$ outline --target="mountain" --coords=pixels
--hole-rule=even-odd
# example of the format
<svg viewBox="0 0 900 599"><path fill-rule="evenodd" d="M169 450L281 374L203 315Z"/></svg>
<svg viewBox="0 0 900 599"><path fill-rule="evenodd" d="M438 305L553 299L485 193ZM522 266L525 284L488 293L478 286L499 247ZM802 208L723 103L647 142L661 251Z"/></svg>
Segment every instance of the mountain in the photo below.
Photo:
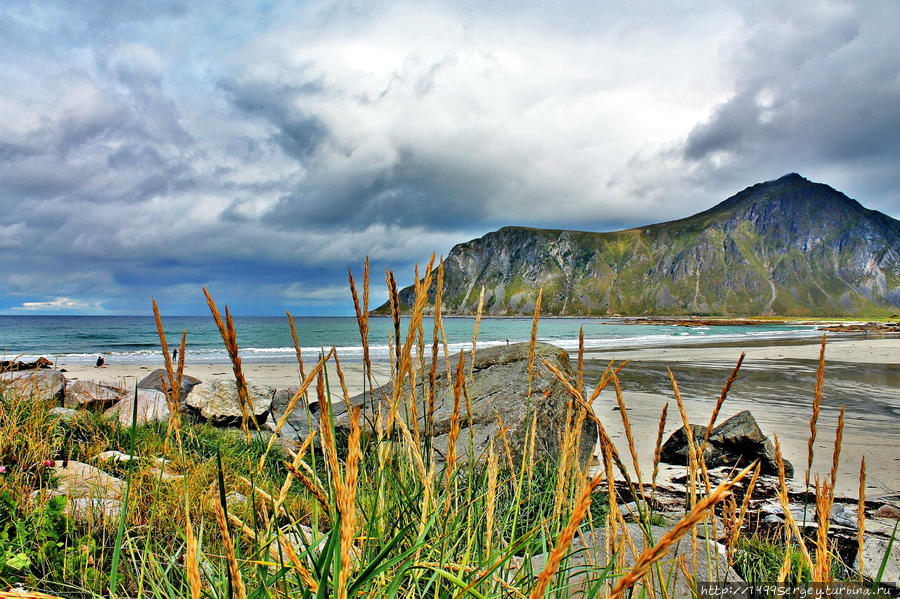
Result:
<svg viewBox="0 0 900 599"><path fill-rule="evenodd" d="M485 315L522 315L532 313L539 287L544 289L542 313L560 315L657 315L670 314L831 316L846 315L886 315L900 313L900 221L868 209L827 185L812 182L795 173L749 187L708 210L680 220L609 233L506 227L454 247L445 261L443 308L445 314L474 314L482 285L485 289ZM409 309L415 296L412 286L399 293L402 309ZM386 304L375 312L390 312Z"/></svg>

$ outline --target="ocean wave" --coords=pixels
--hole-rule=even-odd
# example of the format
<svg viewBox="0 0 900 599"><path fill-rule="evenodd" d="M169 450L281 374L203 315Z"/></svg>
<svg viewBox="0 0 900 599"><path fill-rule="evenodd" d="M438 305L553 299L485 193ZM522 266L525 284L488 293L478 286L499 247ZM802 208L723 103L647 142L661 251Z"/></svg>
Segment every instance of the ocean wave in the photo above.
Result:
<svg viewBox="0 0 900 599"><path fill-rule="evenodd" d="M627 335L604 337L587 337L584 341L585 350L603 350L624 348L696 345L706 343L753 341L816 337L821 333L814 327L805 328L750 330L719 332L707 330L674 331L663 334ZM276 347L240 347L240 356L244 362L293 362L296 358L295 349L289 346ZM160 349L140 348L125 350L112 350L101 352L108 363L158 364L163 360ZM201 347L187 349L186 358L189 362L202 363L227 363L229 359L227 351L222 347ZM22 354L18 359L34 360L41 355L52 357L63 363L94 363L99 353L73 353ZM551 343L571 352L578 350L578 338L538 336L539 341ZM342 360L363 359L363 349L361 345L336 346L336 351ZM370 345L370 356L373 360L384 361L390 358L390 347L386 344ZM323 351L322 347L309 346L300 348L305 360L314 360ZM471 340L447 344L451 353L471 350ZM507 339L478 339L477 346L481 348L507 344ZM527 339L510 339L509 342L527 341ZM430 344L426 344L426 350L430 355Z"/></svg>

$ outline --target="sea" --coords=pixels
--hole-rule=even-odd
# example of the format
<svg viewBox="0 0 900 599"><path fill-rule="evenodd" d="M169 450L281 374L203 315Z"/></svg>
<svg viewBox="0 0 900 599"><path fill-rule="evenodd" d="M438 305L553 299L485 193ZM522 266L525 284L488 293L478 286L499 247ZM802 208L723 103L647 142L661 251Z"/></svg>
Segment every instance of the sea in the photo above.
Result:
<svg viewBox="0 0 900 599"><path fill-rule="evenodd" d="M0 354L5 359L33 360L40 356L69 363L92 363L102 354L109 363L158 364L161 358L160 343L154 319L150 316L88 316L0 315ZM586 350L774 340L814 337L821 333L811 326L792 324L696 327L668 325L624 324L621 319L599 318L542 318L538 324L537 338L569 350L577 350L579 329L583 329ZM241 360L248 362L290 363L296 359L287 317L234 317ZM295 324L303 355L315 355L334 346L343 360L362 358L362 346L358 325L355 317L296 317ZM164 317L163 322L170 349L179 344L182 331L186 331L186 361L198 363L224 363L229 359L213 318L201 316ZM532 318L486 318L481 319L476 345L483 347L530 340ZM370 356L375 360L389 360L389 337L394 327L390 318L372 316L369 320ZM471 349L475 318L444 317L443 322L450 351ZM425 342L430 345L434 321L427 317L424 322ZM402 323L404 341L408 321Z"/></svg>

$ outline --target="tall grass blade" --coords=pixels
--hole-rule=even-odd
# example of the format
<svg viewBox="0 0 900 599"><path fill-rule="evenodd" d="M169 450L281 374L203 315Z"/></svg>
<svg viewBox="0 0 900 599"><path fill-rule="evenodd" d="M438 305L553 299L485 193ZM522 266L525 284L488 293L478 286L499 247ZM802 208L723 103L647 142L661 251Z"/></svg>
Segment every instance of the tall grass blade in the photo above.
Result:
<svg viewBox="0 0 900 599"><path fill-rule="evenodd" d="M134 460L136 432L138 399L138 391L136 383L132 411L132 421L130 429L130 458L128 462L128 474L126 487L120 515L116 539L112 558L110 578L110 596L114 598L118 580L118 569L121 553L129 496L132 483L132 473Z"/></svg>

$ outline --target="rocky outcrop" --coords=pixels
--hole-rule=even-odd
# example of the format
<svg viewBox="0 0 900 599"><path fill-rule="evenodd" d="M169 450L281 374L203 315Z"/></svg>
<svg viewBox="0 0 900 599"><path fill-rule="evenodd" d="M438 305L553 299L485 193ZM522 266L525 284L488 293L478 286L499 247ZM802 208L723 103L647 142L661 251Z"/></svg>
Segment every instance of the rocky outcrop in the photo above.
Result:
<svg viewBox="0 0 900 599"><path fill-rule="evenodd" d="M55 370L37 369L39 370L26 370L0 373L0 381L23 393L29 393L39 398L44 398L62 405L64 401L66 389L66 379L62 372Z"/></svg>
<svg viewBox="0 0 900 599"><path fill-rule="evenodd" d="M468 389L472 413L470 430L465 399L461 399L459 416L460 430L456 446L456 454L460 459L467 455L471 429L475 458L483 457L492 438L499 452L504 444L499 435L501 422L514 459L523 455L527 436L533 416L537 416L536 450L538 457L555 457L559 454L561 434L565 427L567 406L571 398L563 386L542 362L543 357L574 381L575 376L571 369L567 352L545 342L536 344L532 395L528 396L529 343L518 343L479 349L476 354ZM443 361L437 379L433 429L436 457L441 460L446 456L454 404L452 380L448 380ZM590 460L598 435L595 424L585 418L581 434L578 455L583 464ZM341 403L335 405L337 428L347 428L349 421ZM367 393L350 399L352 404L372 406L371 394ZM425 429L425 405L420 401L418 409L420 431ZM391 388L387 386L375 390L375 398L391 393ZM468 378L471 365L470 354L466 352L464 372ZM454 364L458 362L458 354L449 360ZM424 395L419 389L417 397Z"/></svg>
<svg viewBox="0 0 900 599"><path fill-rule="evenodd" d="M564 579L564 587L559 589L561 597L587 597L590 586L597 585L598 575L613 557L606 552L609 546L606 536L606 530L600 525L592 531L579 532L573 540L566 561L567 574ZM679 557L685 557L691 565L689 571L693 566L693 551L691 543L683 541L672 546L658 562L664 572L674 573L666 578L666 593L659 586L659 577L651 577L655 585L654 591L656 597L692 597L694 594L689 582L682 574L677 564ZM697 552L697 573L703 572L704 580L712 573L712 580L724 582L742 582L740 576L730 567L721 546L713 541L700 539ZM622 544L620 548L626 571L633 567L645 544L645 530L638 523L627 523L627 529L638 555L634 553L630 544L619 537L616 541ZM650 525L651 537L646 542L650 547L666 533L668 529ZM531 559L532 572L542 572L546 563L546 555L538 555Z"/></svg>
<svg viewBox="0 0 900 599"><path fill-rule="evenodd" d="M154 390L164 392L169 386L168 372L164 369L156 369L140 381L137 386L140 389ZM185 398L191 391L194 387L203 382L195 377L186 374L182 376L181 387L181 398Z"/></svg>
<svg viewBox="0 0 900 599"><path fill-rule="evenodd" d="M79 408L105 410L121 400L126 394L126 390L120 387L98 382L77 380L67 384L64 403L64 407L75 409Z"/></svg>
<svg viewBox="0 0 900 599"><path fill-rule="evenodd" d="M211 383L197 386L187 397L185 403L187 408L215 426L237 426L241 424L242 416L236 384L232 381L216 380ZM248 383L248 387L255 417L260 426L265 422L270 412L275 393L275 388L252 383Z"/></svg>
<svg viewBox="0 0 900 599"><path fill-rule="evenodd" d="M167 422L170 415L168 401L162 392L144 389L137 389L137 424L142 425L155 421ZM135 393L128 393L123 399L114 406L106 410L105 414L118 419L123 426L131 426L134 409Z"/></svg>
<svg viewBox="0 0 900 599"><path fill-rule="evenodd" d="M763 474L778 474L778 470L774 447L770 440L764 435L750 412L745 410L730 418L712 430L707 447L703 454L707 468L716 468L722 466L745 466L757 459L761 461ZM670 436L661 448L661 462L683 465L688 463L689 455L687 435L683 426ZM692 431L696 444L702 444L706 431L706 426L691 424ZM787 477L793 477L793 466L785 459L784 464Z"/></svg>
<svg viewBox="0 0 900 599"><path fill-rule="evenodd" d="M542 313L563 315L728 314L830 315L897 314L900 309L900 221L868 209L827 185L810 182L795 173L747 188L709 210L684 219L610 233L507 227L454 247L444 263L443 313L470 314L476 312L481 286L485 286L485 315L532 314L539 288L543 288ZM401 307L408 311L415 294L412 285L400 291ZM388 314L387 304L375 311Z"/></svg>

